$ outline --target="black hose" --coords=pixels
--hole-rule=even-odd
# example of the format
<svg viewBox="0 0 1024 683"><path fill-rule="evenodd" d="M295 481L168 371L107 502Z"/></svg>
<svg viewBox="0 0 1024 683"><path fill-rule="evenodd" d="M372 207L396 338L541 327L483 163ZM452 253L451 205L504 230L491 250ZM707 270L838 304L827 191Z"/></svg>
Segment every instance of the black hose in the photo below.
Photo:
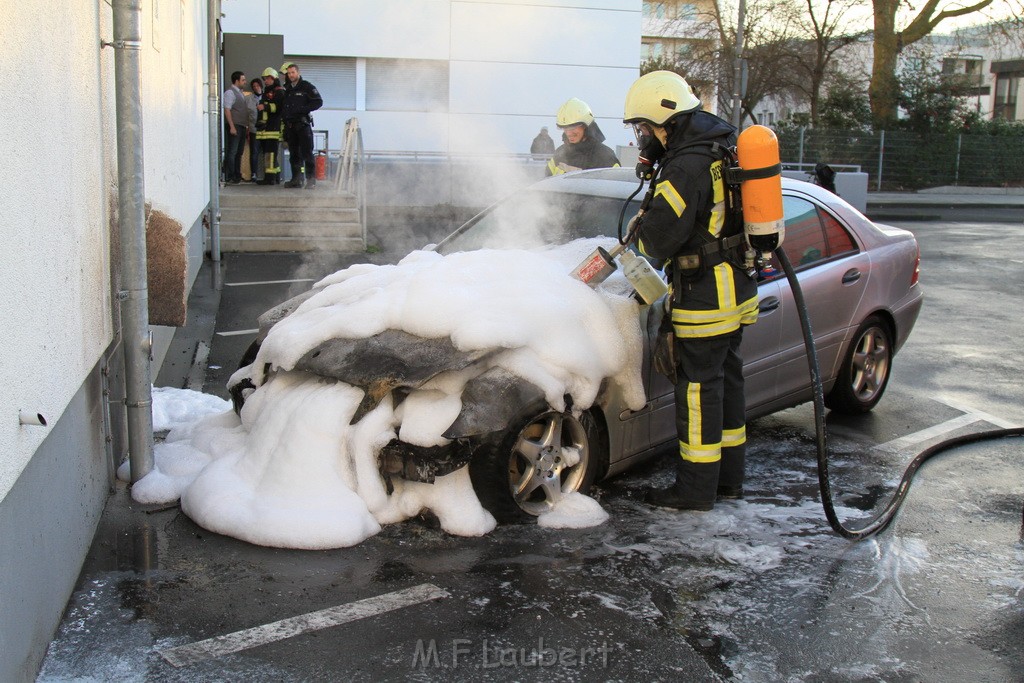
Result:
<svg viewBox="0 0 1024 683"><path fill-rule="evenodd" d="M885 529L892 520L905 499L913 477L922 464L938 453L960 445L985 440L1015 436L1024 436L1024 428L999 429L954 437L931 446L920 453L909 464L894 494L883 510L866 525L858 529L849 529L840 522L834 508L828 471L828 450L824 411L824 401L821 375L806 306L801 287L783 247L775 250L791 288L797 308L803 333L812 384L816 435L818 478L824 512L831 526L839 535L851 540L864 540Z"/></svg>
<svg viewBox="0 0 1024 683"><path fill-rule="evenodd" d="M645 180L641 177L639 185L635 191L630 195L626 199L623 203L618 220L618 240L620 244L626 244L631 237L628 234L624 240L623 234L623 224L625 211L635 196L644 188Z"/></svg>

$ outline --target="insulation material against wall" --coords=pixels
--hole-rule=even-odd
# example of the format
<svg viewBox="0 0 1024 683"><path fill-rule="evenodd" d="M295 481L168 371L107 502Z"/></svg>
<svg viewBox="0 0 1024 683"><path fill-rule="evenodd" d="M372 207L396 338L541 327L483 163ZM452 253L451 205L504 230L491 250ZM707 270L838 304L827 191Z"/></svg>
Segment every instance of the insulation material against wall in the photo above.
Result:
<svg viewBox="0 0 1024 683"><path fill-rule="evenodd" d="M186 277L187 265L186 241L180 223L161 211L148 209L146 224L149 321L151 325L184 326L186 319L187 287Z"/></svg>

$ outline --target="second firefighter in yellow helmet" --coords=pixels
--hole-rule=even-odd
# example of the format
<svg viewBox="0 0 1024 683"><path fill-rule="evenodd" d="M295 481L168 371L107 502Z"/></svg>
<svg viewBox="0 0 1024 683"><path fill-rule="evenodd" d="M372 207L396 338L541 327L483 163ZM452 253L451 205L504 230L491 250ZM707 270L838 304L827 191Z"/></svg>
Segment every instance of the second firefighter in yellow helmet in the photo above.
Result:
<svg viewBox="0 0 1024 683"><path fill-rule="evenodd" d="M577 170L618 166L619 162L613 151L603 143L605 139L588 104L580 99L573 97L564 103L559 109L556 116L556 124L562 132L562 144L555 151L547 166L546 175L556 175Z"/></svg>

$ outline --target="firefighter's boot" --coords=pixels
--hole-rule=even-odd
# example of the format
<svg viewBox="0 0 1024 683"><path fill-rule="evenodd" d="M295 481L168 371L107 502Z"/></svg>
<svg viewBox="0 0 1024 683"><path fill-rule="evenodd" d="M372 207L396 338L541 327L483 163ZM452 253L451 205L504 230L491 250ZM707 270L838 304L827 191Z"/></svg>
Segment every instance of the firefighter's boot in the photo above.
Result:
<svg viewBox="0 0 1024 683"><path fill-rule="evenodd" d="M714 482L718 473L718 463L693 463L681 459L677 462L675 483L665 488L648 490L644 500L653 506L680 510L707 511L714 509L714 493L707 497L699 495L705 491L714 491Z"/></svg>
<svg viewBox="0 0 1024 683"><path fill-rule="evenodd" d="M285 183L283 187L290 188L300 188L304 187L305 183L304 177L302 173L293 174L292 179Z"/></svg>
<svg viewBox="0 0 1024 683"><path fill-rule="evenodd" d="M645 496L645 502L656 507L694 511L711 511L714 506L714 501L699 501L687 496L682 487L674 484L668 487L660 489L649 489Z"/></svg>

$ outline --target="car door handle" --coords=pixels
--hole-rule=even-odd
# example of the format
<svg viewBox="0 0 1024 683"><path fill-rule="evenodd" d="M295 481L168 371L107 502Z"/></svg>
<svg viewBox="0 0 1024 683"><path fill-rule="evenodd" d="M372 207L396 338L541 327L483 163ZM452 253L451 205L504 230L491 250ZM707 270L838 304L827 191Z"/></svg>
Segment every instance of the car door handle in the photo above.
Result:
<svg viewBox="0 0 1024 683"><path fill-rule="evenodd" d="M780 301L777 297L771 296L770 297L760 300L758 307L760 312L767 312L775 310L780 307Z"/></svg>
<svg viewBox="0 0 1024 683"><path fill-rule="evenodd" d="M857 281L861 278L861 273L858 269L854 268L849 270L843 275L842 280L842 284L849 284Z"/></svg>

